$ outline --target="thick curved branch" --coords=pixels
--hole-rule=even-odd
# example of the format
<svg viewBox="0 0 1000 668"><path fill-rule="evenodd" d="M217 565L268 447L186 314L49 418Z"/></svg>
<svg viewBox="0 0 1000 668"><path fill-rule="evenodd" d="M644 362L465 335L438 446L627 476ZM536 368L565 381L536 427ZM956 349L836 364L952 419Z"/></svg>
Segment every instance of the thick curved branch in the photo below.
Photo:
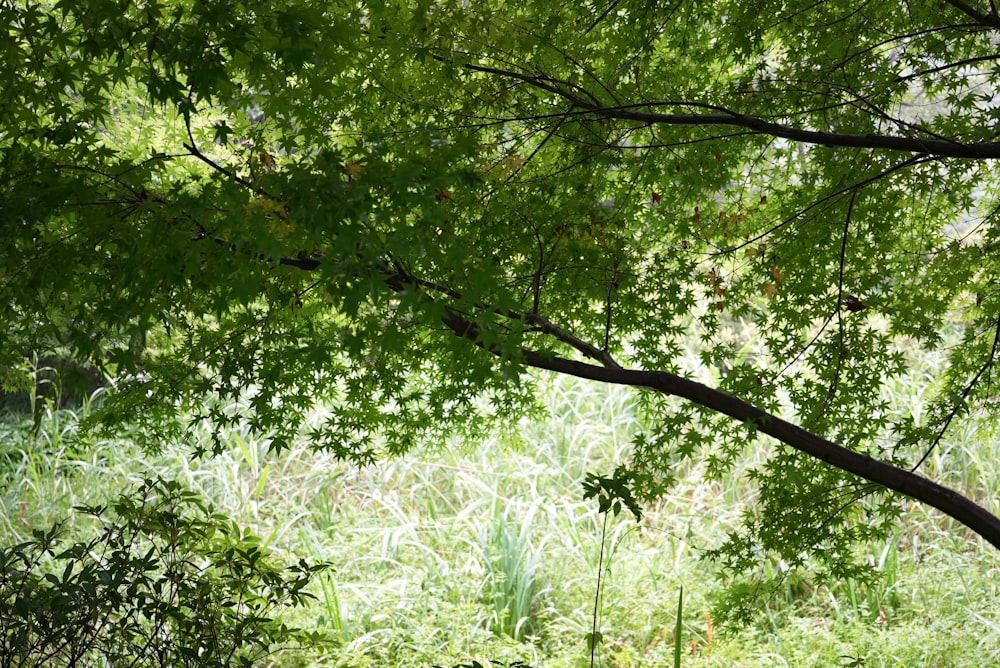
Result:
<svg viewBox="0 0 1000 668"><path fill-rule="evenodd" d="M606 368L557 357L547 357L532 351L523 351L524 361L530 366L599 382L645 388L685 399L716 412L755 426L758 431L834 467L934 507L965 525L1000 550L1000 519L962 495L916 474L845 448L743 401L707 386L664 371L650 371Z"/></svg>
<svg viewBox="0 0 1000 668"><path fill-rule="evenodd" d="M856 452L808 431L742 400L702 384L665 371L632 370L623 368L604 351L563 331L539 315L508 312L506 316L524 320L605 366L600 366L525 349L520 350L521 359L527 366L600 382L648 389L687 400L715 412L752 425L759 431L799 451L841 470L931 506L962 523L995 547L1000 549L1000 519L964 496L917 474ZM503 356L502 351L482 344L480 326L453 307L443 304L445 313L441 320L455 335L469 340L496 356ZM388 288L396 292L415 289L436 291L444 296L453 297L459 293L450 288L423 281L403 271L386 267L380 270ZM310 271L320 268L321 259L309 256L282 258L278 263Z"/></svg>
<svg viewBox="0 0 1000 668"><path fill-rule="evenodd" d="M520 350L521 359L527 366L600 382L648 389L687 400L715 412L754 426L759 431L805 454L820 460L838 469L931 506L962 523L995 547L1000 549L1000 519L968 498L917 474L851 450L780 418L740 399L702 384L665 371L634 370L622 368L607 353L563 331L544 318L534 314L524 315L510 312L507 317L522 318L605 366L600 366L525 349ZM455 335L469 340L493 355L503 356L503 351L482 344L480 326L453 307L443 304L445 314L441 320ZM437 291L445 297L459 294L449 287L425 282L405 272L386 267L380 270L387 287L395 292L416 289ZM297 258L282 258L278 263L310 271L317 269L322 261L317 257L301 256Z"/></svg>
<svg viewBox="0 0 1000 668"><path fill-rule="evenodd" d="M950 157L972 159L991 159L1000 158L1000 143L994 142L970 144L939 139L926 139L876 134L846 134L809 130L782 125L759 118L736 113L668 114L638 110L632 107L592 107L590 112L604 118L612 118L656 124L679 125L720 125L744 127L765 135L787 139L799 143L838 147L886 150L938 157ZM661 105L677 103L657 103Z"/></svg>
<svg viewBox="0 0 1000 668"><path fill-rule="evenodd" d="M795 449L841 470L934 507L965 525L1000 550L1000 519L964 496L917 474L861 454L821 437L737 398L699 383L668 372L625 369L616 364L600 366L521 349L522 360L529 366L599 382L645 388L687 400L721 414L752 425L758 430ZM445 306L444 324L458 336L468 339L481 346L479 326L452 308ZM387 279L387 284L396 292L412 284L412 277L394 274ZM500 350L487 350L500 357Z"/></svg>
<svg viewBox="0 0 1000 668"><path fill-rule="evenodd" d="M819 436L735 397L670 372L623 369L619 366L600 366L521 349L522 359L528 366L599 382L644 388L685 399L710 410L753 425L756 429L797 450L841 470L931 506L962 523L995 547L1000 549L1000 519L969 499L956 492L919 475L856 452ZM457 335L479 344L479 327L453 309L446 307L445 325ZM492 354L500 356L499 350L488 350ZM389 286L398 289L390 279Z"/></svg>

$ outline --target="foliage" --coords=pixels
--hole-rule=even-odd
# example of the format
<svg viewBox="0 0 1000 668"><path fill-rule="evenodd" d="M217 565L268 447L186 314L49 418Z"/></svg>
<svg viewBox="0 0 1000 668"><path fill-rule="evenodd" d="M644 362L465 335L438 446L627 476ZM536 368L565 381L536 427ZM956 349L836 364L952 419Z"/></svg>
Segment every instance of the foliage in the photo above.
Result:
<svg viewBox="0 0 1000 668"><path fill-rule="evenodd" d="M581 500L580 481L586 470L610 470L628 448L628 431L637 428L635 398L627 391L561 378L541 395L551 416L519 424L516 438L497 436L439 451L420 450L373 467L357 468L299 442L282 454L267 454L267 441L242 433L254 461L233 446L216 458L192 460L185 445L165 445L161 453L144 453L127 440L96 443L86 450L73 449L66 433L74 417L66 411L46 416L38 430L0 422L0 443L11 452L11 469L0 470L0 535L5 546L30 539L30 527L46 527L75 505L101 503L119 493L121 481L151 475L180 480L275 551L334 563L336 570L318 574L307 588L318 597L284 613L287 625L327 631L344 644L324 649L322 657L286 651L273 657L276 665L424 668L434 664L522 662L548 668L578 668L586 662L600 546L606 541L601 621L603 664L630 668L673 664L672 636L680 584L684 589L682 665L688 668L729 666L827 668L850 662L841 656L863 657L869 666L896 665L977 668L1000 660L1000 599L994 586L998 568L993 554L937 512L907 501L908 522L895 536L858 553L861 560L883 570L883 581L817 583L807 566L790 573L773 555L761 559L754 623L744 629L720 628L712 600L727 575L701 560L702 552L739 524L741 510L755 505L755 487L742 472L769 456L767 449L750 451L735 471L719 481L706 478L704 465L692 462L680 469L676 486L656 504L647 504L641 526L626 513L610 520L605 541L597 502ZM483 596L484 569L479 543L495 507L503 508L513 522L531 516L531 541L539 548L537 577L547 585L535 637L519 642L490 631L491 605ZM997 489L1000 442L990 436L988 421L978 419L950 437L927 463L933 475L979 475L983 491ZM340 607L332 609L321 588L327 575L335 576ZM78 540L79 521L62 543ZM337 632L335 614L343 614L345 634ZM964 446L973 441L983 444L975 452Z"/></svg>
<svg viewBox="0 0 1000 668"><path fill-rule="evenodd" d="M302 644L318 648L325 642L322 635L290 627L280 620L283 611L304 604L310 595L303 590L312 574L323 567L300 562L289 568L278 567L256 539L205 506L201 498L172 481L147 479L137 488L119 496L111 507L79 507L80 514L98 519L101 528L94 538L63 545L63 525L32 531L32 539L0 550L0 633L3 637L0 666L142 665L147 666L258 666L275 651Z"/></svg>
<svg viewBox="0 0 1000 668"><path fill-rule="evenodd" d="M611 511L614 515L618 515L623 507L627 508L637 521L642 521L642 511L632 492L632 474L620 466L611 477L594 474L589 474L583 484L584 492L584 499L596 498L598 500L599 512L604 513Z"/></svg>
<svg viewBox="0 0 1000 668"><path fill-rule="evenodd" d="M93 423L98 432L131 423L132 434L154 446L180 438L192 414L217 434L207 449L222 451L226 429L244 420L277 451L301 438L359 464L410 449L420 440L507 423L533 407L533 368L643 388L644 430L636 435L628 471L635 502L654 500L668 490L677 466L692 457L721 477L767 434L784 444L751 473L763 491L745 526L714 552L722 563L747 570L766 554L843 579L864 576L852 545L884 534L898 522L899 504L887 488L936 506L1000 547L1000 522L990 511L913 473L972 412L996 415L992 376L1000 335L996 207L996 10L954 0L843 2L500 2L222 2L3 2L0 125L0 323L0 366L18 366L29 353L62 352L121 378ZM911 350L949 353L924 416L893 416L879 389L904 374ZM684 356L687 340L702 342L697 361ZM317 403L328 411L318 424L306 420Z"/></svg>
<svg viewBox="0 0 1000 668"><path fill-rule="evenodd" d="M487 662L487 664L483 664L477 660L466 663L458 664L451 668L487 668L487 666L499 668L532 668L528 664L518 661L508 663L500 662ZM435 666L432 668L444 668L440 666Z"/></svg>

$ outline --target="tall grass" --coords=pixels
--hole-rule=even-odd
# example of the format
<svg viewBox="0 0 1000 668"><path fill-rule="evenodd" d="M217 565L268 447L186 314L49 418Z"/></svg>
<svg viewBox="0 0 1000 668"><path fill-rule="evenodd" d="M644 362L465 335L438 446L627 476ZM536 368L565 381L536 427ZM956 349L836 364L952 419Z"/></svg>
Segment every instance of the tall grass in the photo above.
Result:
<svg viewBox="0 0 1000 668"><path fill-rule="evenodd" d="M983 666L1000 659L1000 563L996 553L932 510L902 500L899 530L864 555L886 576L877 588L848 581L815 588L804 573L786 579L784 589L763 596L758 625L742 630L714 630L710 612L712 595L726 580L699 556L737 524L754 495L744 472L767 453L754 453L724 480L706 481L699 465L689 465L669 495L647 511L641 525L624 516L610 519L605 536L596 503L583 502L581 484L587 471L610 472L627 457L629 439L638 424L629 391L561 380L546 391L550 419L518 425L518 435L428 450L359 470L301 443L277 456L268 453L266 442L237 429L227 435L229 447L220 457L192 461L189 449L170 447L154 456L122 442L76 443L73 412L51 412L33 432L30 423L0 422L0 534L8 544L71 513L72 505L102 502L150 472L179 480L258 535L278 554L332 562L334 569L313 582L314 606L292 622L333 630L343 645L326 660L330 666L448 666L491 661L560 668L587 666L602 542L606 550L599 610L600 666L841 666ZM1000 447L985 424L973 422L944 442L924 470L991 501L1000 487ZM761 569L782 567L762 557Z"/></svg>
<svg viewBox="0 0 1000 668"><path fill-rule="evenodd" d="M541 545L538 550L531 545L530 538L534 508L519 520L511 520L506 513L495 509L492 518L480 532L480 542L486 574L485 588L486 596L492 607L485 626L495 632L518 640L537 635L536 631L540 626L537 616L540 611L536 600L545 593L537 578L539 564L541 557Z"/></svg>

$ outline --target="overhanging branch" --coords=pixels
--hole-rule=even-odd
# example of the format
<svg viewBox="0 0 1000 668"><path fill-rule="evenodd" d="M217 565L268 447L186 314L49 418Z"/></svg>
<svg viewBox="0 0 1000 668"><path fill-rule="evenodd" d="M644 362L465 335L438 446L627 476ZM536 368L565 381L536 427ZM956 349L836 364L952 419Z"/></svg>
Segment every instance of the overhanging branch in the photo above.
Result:
<svg viewBox="0 0 1000 668"><path fill-rule="evenodd" d="M952 6L967 16L973 19L979 24L983 26L995 29L1000 28L1000 19L994 14L988 14L981 12L963 0L943 0L948 4Z"/></svg>
<svg viewBox="0 0 1000 668"><path fill-rule="evenodd" d="M523 351L524 360L530 366L599 382L645 388L684 399L737 420L754 425L756 429L797 450L840 469L934 507L965 525L1000 550L1000 519L969 499L924 477L848 449L777 417L739 399L704 385L667 372L604 368L558 357L547 357L531 351Z"/></svg>
<svg viewBox="0 0 1000 668"><path fill-rule="evenodd" d="M964 496L917 474L858 453L817 435L733 396L669 372L624 369L604 351L562 330L537 314L523 315L513 311L493 311L512 319L523 319L526 323L572 347L585 356L600 362L602 366L541 353L534 350L520 349L521 359L527 366L600 382L648 389L687 400L715 412L754 426L760 432L770 436L782 443L841 470L931 506L962 523L995 547L1000 549L1000 519ZM395 292L420 289L429 301L439 301L426 291L436 292L440 298L455 299L461 294L451 288L423 281L400 269L387 266L378 269L388 288ZM450 304L442 303L445 314L441 320L455 335L468 340L499 357L504 353L482 343L480 326ZM277 263L309 271L319 270L323 258L302 254L296 257L280 258Z"/></svg>
<svg viewBox="0 0 1000 668"><path fill-rule="evenodd" d="M515 79L533 87L559 96L572 104L576 110L565 115L590 116L599 118L623 120L655 125L719 126L741 127L763 135L790 140L797 143L837 147L895 151L918 155L972 159L1000 159L1000 142L966 143L937 138L922 138L875 134L857 134L817 131L793 127L736 112L719 106L689 101L662 101L613 106L604 106L596 104L565 82L542 75L531 75L467 62L464 67L470 70ZM698 113L664 113L651 110L666 107L702 110Z"/></svg>
<svg viewBox="0 0 1000 668"><path fill-rule="evenodd" d="M821 437L737 398L699 383L668 372L625 369L619 366L600 366L523 349L520 356L528 366L599 382L650 389L664 394L681 398L713 411L752 425L759 431L799 451L841 470L934 507L968 527L995 547L1000 549L1000 519L969 499L956 492L919 475L856 452ZM443 323L457 335L483 346L479 341L480 328L456 310L446 306ZM394 290L410 283L401 276L395 276L386 281ZM488 350L492 354L500 356L499 350Z"/></svg>
<svg viewBox="0 0 1000 668"><path fill-rule="evenodd" d="M590 107L589 112L600 117L634 121L651 124L712 126L717 125L743 127L764 135L787 139L798 143L837 147L895 151L928 156L973 159L991 159L1000 158L1000 143L988 142L971 144L939 139L930 139L874 134L850 134L809 130L782 125L756 117L736 113L670 114L642 110L638 107L649 107L655 105L631 105L622 107ZM692 106L683 102L660 102L654 106Z"/></svg>

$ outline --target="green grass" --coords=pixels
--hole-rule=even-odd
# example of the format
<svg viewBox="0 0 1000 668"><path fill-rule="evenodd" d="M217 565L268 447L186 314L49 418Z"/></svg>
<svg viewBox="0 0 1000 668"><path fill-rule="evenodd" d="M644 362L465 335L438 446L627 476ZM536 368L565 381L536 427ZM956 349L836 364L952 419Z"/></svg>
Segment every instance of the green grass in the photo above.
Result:
<svg viewBox="0 0 1000 668"><path fill-rule="evenodd" d="M82 448L74 442L74 413L50 413L34 435L27 424L0 421L0 534L7 545L70 514L72 505L103 502L151 472L181 481L258 535L275 552L331 562L335 568L313 581L314 604L289 621L330 631L343 643L323 663L332 666L453 666L474 661L523 662L536 667L588 667L599 562L604 547L596 663L604 667L673 666L677 650L684 667L977 666L1000 664L1000 559L995 551L931 509L905 501L897 532L867 549L866 556L885 576L877 586L846 582L816 587L798 573L789 573L781 587L762 595L757 623L749 629L716 629L710 614L712 596L725 580L699 557L735 525L754 493L745 480L746 462L724 481L706 481L698 465L680 473L678 484L636 524L626 513L605 523L594 502L583 502L581 484L587 471L610 473L626 456L636 421L628 390L561 381L546 392L550 419L518 426L513 435L419 452L366 469L348 466L300 444L276 457L245 432L232 431L225 455L193 462L187 449L169 449L151 456L124 442L98 442ZM989 429L973 421L950 437L927 462L927 471L995 506L1000 485L1000 446ZM761 569L781 569L781 564L764 561Z"/></svg>

